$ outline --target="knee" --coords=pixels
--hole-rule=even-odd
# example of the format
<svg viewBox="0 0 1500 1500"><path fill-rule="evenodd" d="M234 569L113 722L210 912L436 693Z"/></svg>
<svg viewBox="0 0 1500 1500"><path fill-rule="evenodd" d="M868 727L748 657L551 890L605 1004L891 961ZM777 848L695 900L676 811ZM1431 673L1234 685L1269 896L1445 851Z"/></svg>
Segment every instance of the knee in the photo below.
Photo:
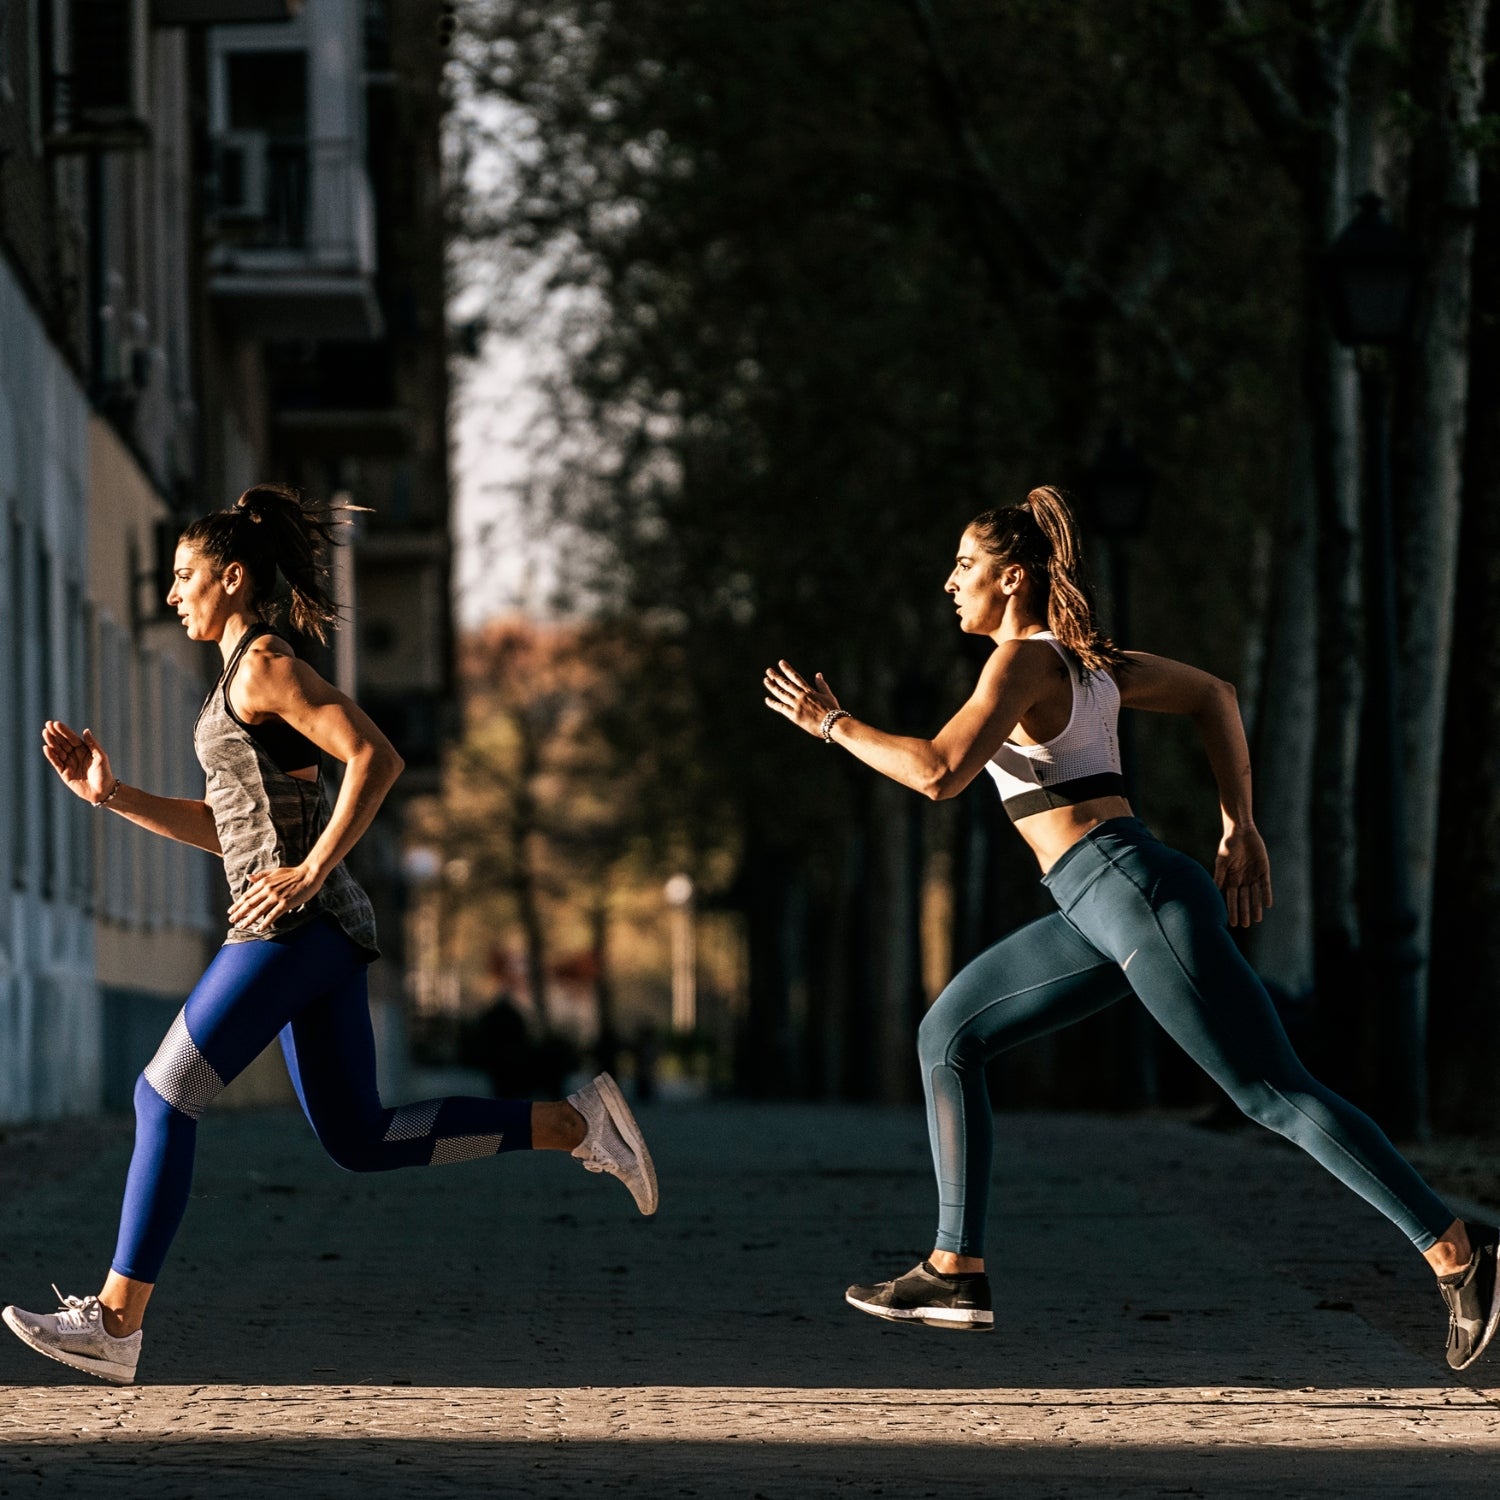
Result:
<svg viewBox="0 0 1500 1500"><path fill-rule="evenodd" d="M949 1061L949 1052L953 1037L952 1028L945 1022L939 1003L935 1003L925 1014L919 1026L917 1042L919 1059L924 1069L940 1066Z"/></svg>
<svg viewBox="0 0 1500 1500"><path fill-rule="evenodd" d="M158 1122L172 1113L171 1107L152 1084L146 1073L142 1072L137 1078L133 1094L133 1106L138 1125Z"/></svg>
<svg viewBox="0 0 1500 1500"><path fill-rule="evenodd" d="M928 1073L937 1068L949 1068L960 1074L983 1068L987 1059L982 1045L961 1022L957 1024L935 1003L923 1019L918 1031L918 1054L922 1068Z"/></svg>
<svg viewBox="0 0 1500 1500"><path fill-rule="evenodd" d="M336 1132L319 1132L319 1140L330 1160L341 1169L353 1173L365 1173L377 1170L378 1144L375 1139L355 1132L340 1131Z"/></svg>
<svg viewBox="0 0 1500 1500"><path fill-rule="evenodd" d="M184 1013L180 1012L154 1056L142 1073L136 1096L139 1111L142 1084L152 1090L171 1108L196 1121L207 1106L225 1088L225 1081L198 1048L187 1028Z"/></svg>
<svg viewBox="0 0 1500 1500"><path fill-rule="evenodd" d="M1229 1087L1228 1091L1233 1102L1250 1119L1282 1136L1294 1135L1300 1118L1298 1109L1283 1091L1264 1079L1241 1081Z"/></svg>

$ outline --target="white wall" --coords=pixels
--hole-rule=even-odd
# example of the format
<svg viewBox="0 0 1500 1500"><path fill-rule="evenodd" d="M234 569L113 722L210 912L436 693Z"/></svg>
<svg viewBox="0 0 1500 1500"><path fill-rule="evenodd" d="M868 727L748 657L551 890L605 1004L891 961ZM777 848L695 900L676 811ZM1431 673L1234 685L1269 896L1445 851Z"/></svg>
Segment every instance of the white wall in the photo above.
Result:
<svg viewBox="0 0 1500 1500"><path fill-rule="evenodd" d="M6 264L0 262L0 503L0 612L6 649L0 652L0 984L0 1121L48 1117L97 1107L101 1074L101 1017L93 963L91 829L79 820L95 815L65 791L40 754L40 725L47 716L77 720L85 706L87 405L83 392L50 342Z"/></svg>

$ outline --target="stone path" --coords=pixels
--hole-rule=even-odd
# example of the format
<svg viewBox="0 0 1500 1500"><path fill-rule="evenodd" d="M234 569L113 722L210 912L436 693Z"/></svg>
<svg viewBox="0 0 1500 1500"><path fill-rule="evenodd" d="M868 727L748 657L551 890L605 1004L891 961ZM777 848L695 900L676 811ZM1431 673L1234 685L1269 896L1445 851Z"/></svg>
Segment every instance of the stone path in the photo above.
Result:
<svg viewBox="0 0 1500 1500"><path fill-rule="evenodd" d="M930 1243L933 1190L919 1114L905 1111L704 1105L646 1115L664 1186L658 1219L640 1220L620 1185L543 1154L377 1177L349 1177L325 1162L299 1117L279 1112L210 1114L201 1129L195 1197L153 1309L139 1386L84 1384L7 1337L0 1344L0 1496L89 1493L123 1497L500 1495L815 1496L1493 1495L1500 1491L1500 1355L1476 1368L1491 1384L1449 1376L1441 1354L1446 1319L1421 1263L1383 1221L1292 1150L1261 1134L1218 1136L1175 1121L1000 1116L991 1247L1000 1326L995 1336L963 1337L878 1323L842 1306L845 1282L905 1270ZM0 1150L0 1297L50 1307L49 1284L92 1290L108 1250L130 1136L122 1121L13 1132Z"/></svg>

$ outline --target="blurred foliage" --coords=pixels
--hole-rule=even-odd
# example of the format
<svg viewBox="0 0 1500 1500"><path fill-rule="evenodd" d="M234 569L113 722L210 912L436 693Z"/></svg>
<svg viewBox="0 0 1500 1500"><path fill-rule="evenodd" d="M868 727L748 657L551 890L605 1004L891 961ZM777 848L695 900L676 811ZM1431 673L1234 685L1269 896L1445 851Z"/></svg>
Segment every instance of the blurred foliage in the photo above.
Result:
<svg viewBox="0 0 1500 1500"><path fill-rule="evenodd" d="M529 494L584 542L566 553L564 591L621 650L619 689L599 723L628 761L653 766L638 795L661 845L731 852L739 870L721 896L747 913L753 1031L828 1035L872 1013L896 1019L859 1061L814 1065L821 1079L856 1077L909 1020L918 878L892 874L950 849L957 882L983 867L984 900L960 891L954 910L980 912L988 931L953 936L954 958L1035 910L1034 873L1015 844L1003 870L989 851L993 792L981 783L914 832L882 785L784 726L761 706L761 669L780 656L825 675L851 709L885 728L930 733L967 692L984 645L957 637L941 588L955 540L971 515L1047 481L1073 490L1088 525L1091 461L1114 426L1131 436L1157 479L1148 530L1131 548L1136 604L1129 646L1175 654L1239 682L1248 719L1255 720L1288 519L1308 525L1309 448L1329 441L1310 413L1308 372L1320 359L1310 272L1328 235L1330 141L1354 119L1365 180L1391 179L1425 122L1412 102L1411 6L1351 0L1081 0L850 0L833 7L758 0L469 0L455 47L461 275L492 292L491 325L553 341ZM1217 800L1189 724L1142 716L1140 807L1166 837L1203 857L1217 836ZM1338 36L1357 33L1348 115L1323 109ZM797 1050L779 1042L756 1066L774 1074Z"/></svg>
<svg viewBox="0 0 1500 1500"><path fill-rule="evenodd" d="M952 630L940 587L957 534L971 515L1043 481L1078 482L1109 420L1123 420L1161 478L1151 543L1141 549L1142 643L1175 643L1182 616L1201 622L1190 654L1233 676L1254 623L1268 532L1282 498L1295 354L1295 223L1286 188L1204 55L1194 21L1153 0L1062 8L1042 3L952 7L948 44L963 62L974 122L1005 189L1068 285L1107 284L1123 314L1017 271L1008 286L987 275L976 247L975 191L939 120L928 53L908 8L885 0L820 8L766 2L471 4L459 49L469 99L505 99L513 108L487 116L514 179L465 203L470 240L546 274L514 277L523 299L564 295L574 308L565 383L554 392L568 439L548 497L561 513L604 542L588 578L609 616L674 653L635 704L674 729L676 817L689 832L756 818L770 841L806 852L827 849L851 811L839 777L809 773L808 746L763 713L759 670L780 655L819 668L862 713L902 728L932 727L965 689L974 661Z"/></svg>

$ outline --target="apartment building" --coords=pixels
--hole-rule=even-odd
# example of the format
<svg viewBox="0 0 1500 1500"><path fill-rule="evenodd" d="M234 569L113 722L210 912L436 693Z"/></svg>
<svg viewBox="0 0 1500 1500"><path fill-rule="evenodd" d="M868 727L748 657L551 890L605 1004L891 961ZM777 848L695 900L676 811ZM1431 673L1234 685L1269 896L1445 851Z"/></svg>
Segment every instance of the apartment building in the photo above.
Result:
<svg viewBox="0 0 1500 1500"><path fill-rule="evenodd" d="M416 0L4 0L0 7L0 631L8 647L0 659L0 1121L39 1118L126 1103L132 1079L219 940L226 892L210 857L150 837L68 795L40 755L40 722L49 716L92 725L125 778L179 796L201 787L190 727L218 657L185 641L164 602L172 539L185 518L226 502L257 478L285 478L378 507L340 572L355 614L338 655L320 663L374 708L419 778L435 759L450 695L441 212L435 212L442 50L431 7ZM367 839L360 873L379 895L390 978L400 975L400 805L395 803ZM387 1036L399 1040L400 985L388 981L381 996ZM414 225L403 191L425 199L427 219Z"/></svg>

